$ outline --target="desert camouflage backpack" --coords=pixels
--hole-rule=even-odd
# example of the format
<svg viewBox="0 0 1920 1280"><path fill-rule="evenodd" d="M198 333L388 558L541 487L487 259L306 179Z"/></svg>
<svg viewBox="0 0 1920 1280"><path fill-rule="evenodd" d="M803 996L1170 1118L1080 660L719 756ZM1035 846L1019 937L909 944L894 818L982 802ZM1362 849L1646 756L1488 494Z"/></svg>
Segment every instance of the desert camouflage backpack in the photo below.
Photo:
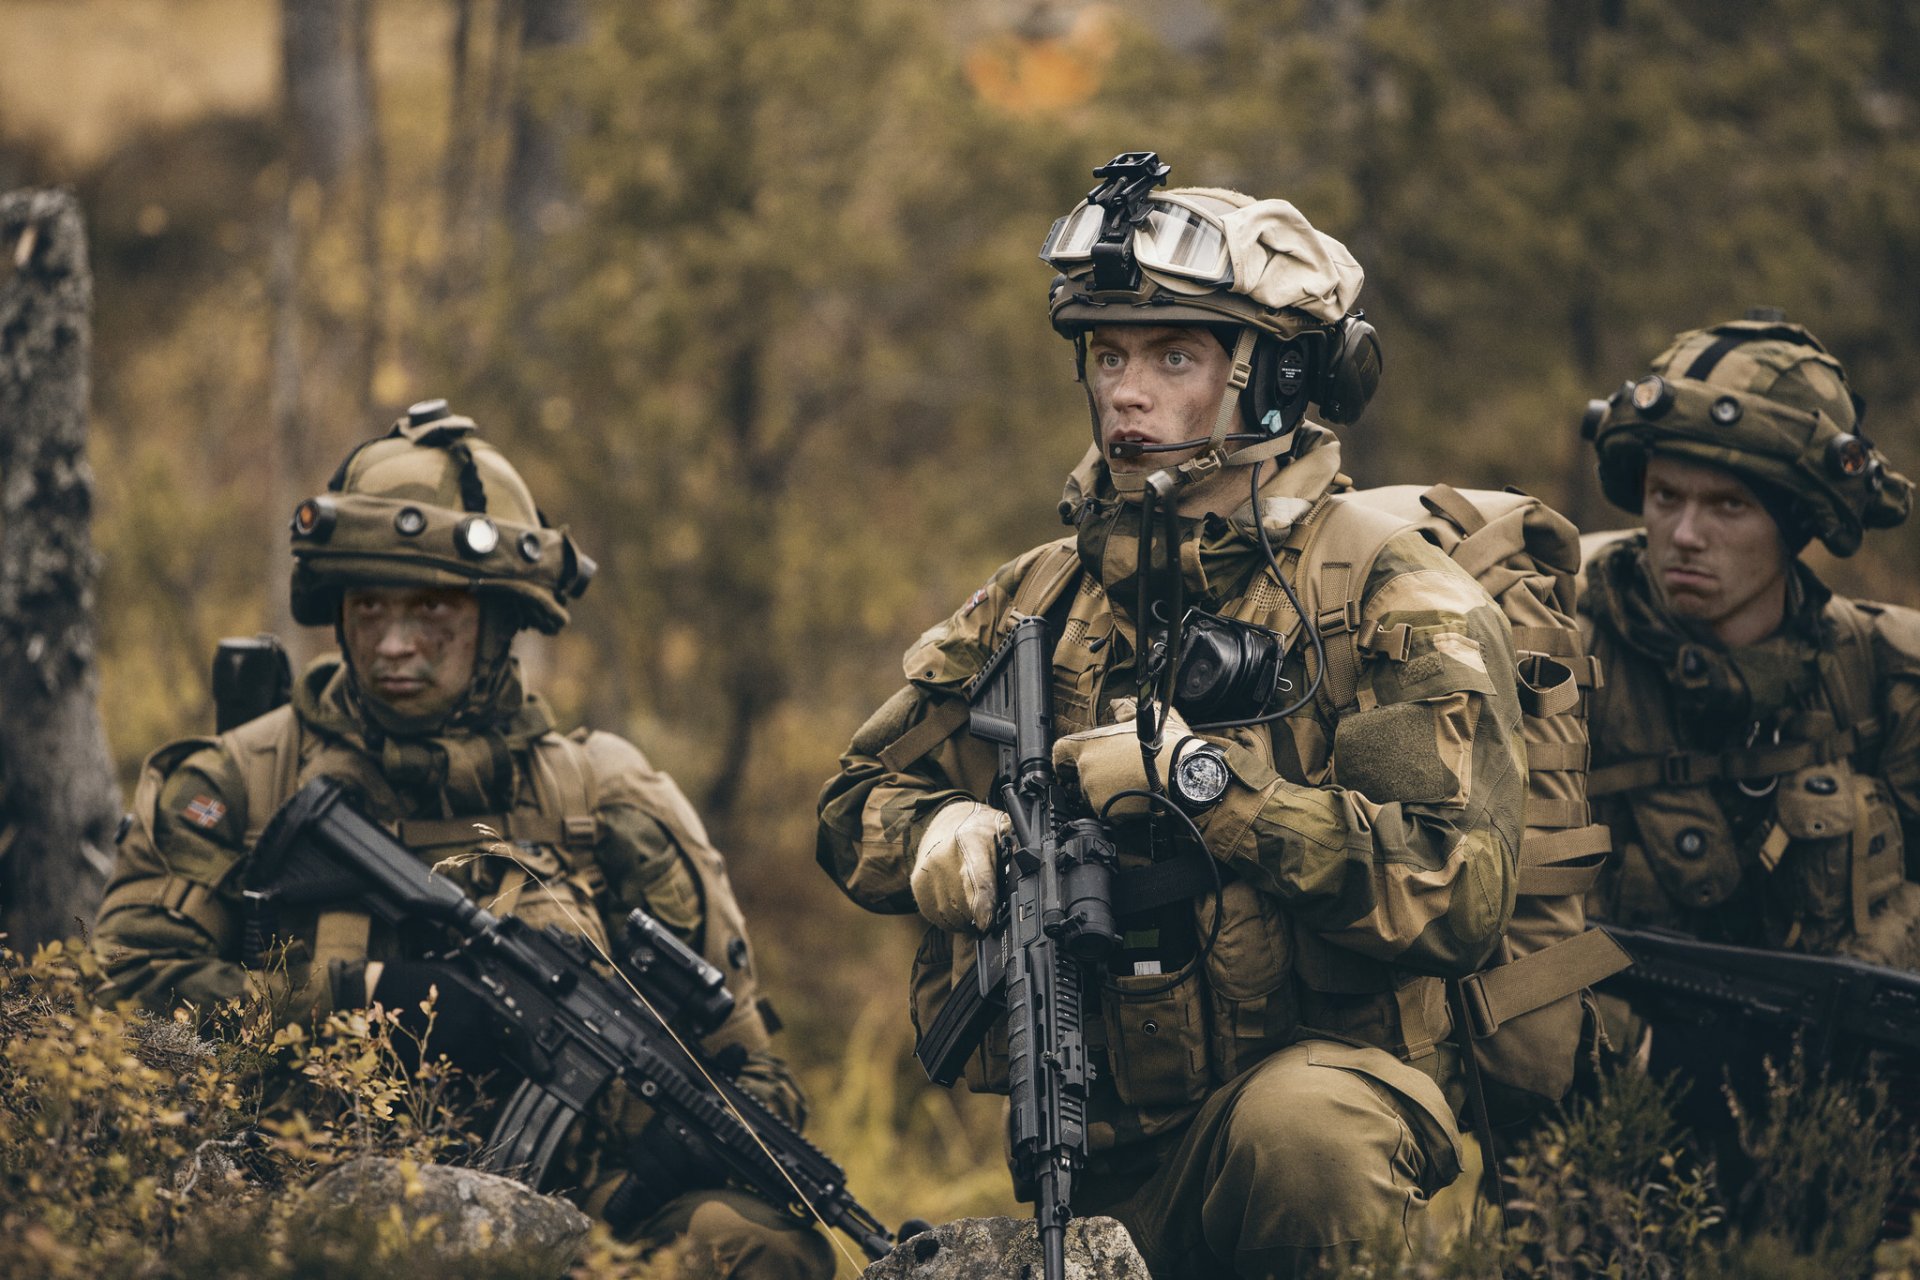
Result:
<svg viewBox="0 0 1920 1280"><path fill-rule="evenodd" d="M1515 909L1504 939L1486 969L1459 982L1451 1003L1470 1025L1456 1041L1472 1044L1491 1122L1507 1123L1559 1103L1571 1086L1582 1049L1592 1032L1590 985L1628 965L1629 957L1605 932L1587 929L1584 902L1610 849L1609 829L1593 822L1586 795L1588 747L1585 692L1600 680L1573 615L1580 547L1575 526L1540 500L1518 491L1457 490L1443 485L1395 486L1334 495L1298 525L1285 544L1300 555L1294 580L1306 612L1325 640L1326 670L1319 697L1330 712L1346 709L1355 701L1357 671L1363 655L1404 660L1407 636L1356 632L1357 595L1386 540L1412 527L1479 582L1512 625L1529 770L1526 811Z"/></svg>

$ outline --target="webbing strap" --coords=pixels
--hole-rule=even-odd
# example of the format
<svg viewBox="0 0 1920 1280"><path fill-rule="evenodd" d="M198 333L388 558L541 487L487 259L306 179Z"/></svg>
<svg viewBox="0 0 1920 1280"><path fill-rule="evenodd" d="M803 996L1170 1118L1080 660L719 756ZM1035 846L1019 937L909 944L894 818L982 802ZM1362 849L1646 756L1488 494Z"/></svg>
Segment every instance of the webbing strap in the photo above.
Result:
<svg viewBox="0 0 1920 1280"><path fill-rule="evenodd" d="M1465 539L1451 551L1450 558L1477 581L1494 564L1525 551L1524 520L1527 513L1525 508L1517 508L1488 524L1482 529Z"/></svg>
<svg viewBox="0 0 1920 1280"><path fill-rule="evenodd" d="M1590 755L1590 742L1583 740L1567 742L1530 742L1526 744L1527 764L1530 772L1579 771L1587 767Z"/></svg>
<svg viewBox="0 0 1920 1280"><path fill-rule="evenodd" d="M1569 828L1587 826L1591 820L1589 806L1585 801L1556 799L1536 796L1529 794L1525 802L1525 826L1531 827Z"/></svg>
<svg viewBox="0 0 1920 1280"><path fill-rule="evenodd" d="M1529 831L1523 834L1519 860L1522 867L1551 865L1573 858L1610 852L1612 848L1611 830L1606 824L1595 823L1552 831Z"/></svg>
<svg viewBox="0 0 1920 1280"><path fill-rule="evenodd" d="M1466 537L1470 537L1486 525L1486 518L1472 502L1450 485L1438 482L1423 492L1418 500L1429 511L1448 520Z"/></svg>
<svg viewBox="0 0 1920 1280"><path fill-rule="evenodd" d="M1587 794L1596 797L1657 786L1682 786L1725 778L1739 779L1769 777L1806 767L1845 758L1878 739L1880 731L1878 720L1869 718L1820 740L1723 753L1680 752L1634 757L1590 771Z"/></svg>
<svg viewBox="0 0 1920 1280"><path fill-rule="evenodd" d="M1570 667L1559 659L1538 655L1526 655L1519 659L1517 693L1524 714L1540 718L1547 718L1571 712L1579 706L1580 686Z"/></svg>
<svg viewBox="0 0 1920 1280"><path fill-rule="evenodd" d="M177 875L169 874L126 881L116 886L105 895L97 912L97 919L103 920L116 911L139 906L151 906L194 925L210 936L223 955L235 938L235 923L230 912L211 887Z"/></svg>
<svg viewBox="0 0 1920 1280"><path fill-rule="evenodd" d="M1602 864L1597 860L1587 865L1522 867L1517 871L1515 889L1517 895L1536 897L1557 897L1583 895L1590 891L1598 881L1602 870Z"/></svg>
<svg viewBox="0 0 1920 1280"><path fill-rule="evenodd" d="M971 708L965 698L954 696L932 704L922 719L878 753L878 758L889 773L902 773L969 722Z"/></svg>
<svg viewBox="0 0 1920 1280"><path fill-rule="evenodd" d="M1511 629L1515 650L1521 653L1536 652L1559 658L1569 658L1583 656L1583 646L1579 632L1571 627L1546 627L1527 625L1514 625Z"/></svg>
<svg viewBox="0 0 1920 1280"><path fill-rule="evenodd" d="M1400 1036L1405 1047L1404 1058L1413 1063L1435 1051L1437 1033L1427 1005L1439 979L1417 977L1396 988L1394 994L1400 1021Z"/></svg>
<svg viewBox="0 0 1920 1280"><path fill-rule="evenodd" d="M1555 1002L1627 968L1633 958L1601 929L1591 929L1505 964L1460 980L1476 1038L1489 1037L1504 1023Z"/></svg>

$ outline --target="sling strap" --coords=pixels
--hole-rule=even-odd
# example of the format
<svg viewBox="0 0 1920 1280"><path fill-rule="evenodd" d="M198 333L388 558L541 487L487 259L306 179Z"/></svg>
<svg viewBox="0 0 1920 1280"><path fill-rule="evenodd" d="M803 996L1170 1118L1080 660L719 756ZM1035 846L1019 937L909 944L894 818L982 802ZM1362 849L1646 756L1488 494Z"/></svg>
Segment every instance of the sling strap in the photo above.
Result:
<svg viewBox="0 0 1920 1280"><path fill-rule="evenodd" d="M1602 929L1589 929L1540 950L1462 978L1460 984L1476 1038L1491 1036L1503 1023L1543 1007L1621 971L1632 963L1632 957Z"/></svg>

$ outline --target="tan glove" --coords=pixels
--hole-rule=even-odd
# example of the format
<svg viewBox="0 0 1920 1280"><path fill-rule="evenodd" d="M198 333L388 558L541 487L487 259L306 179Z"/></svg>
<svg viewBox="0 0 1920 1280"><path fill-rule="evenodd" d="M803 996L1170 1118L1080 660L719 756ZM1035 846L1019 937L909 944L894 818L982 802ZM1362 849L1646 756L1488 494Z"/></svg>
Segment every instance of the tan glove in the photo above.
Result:
<svg viewBox="0 0 1920 1280"><path fill-rule="evenodd" d="M921 914L931 923L950 932L982 934L990 927L997 899L998 839L1010 826L1006 815L983 803L955 799L938 810L929 822L918 846L909 885Z"/></svg>
<svg viewBox="0 0 1920 1280"><path fill-rule="evenodd" d="M1135 720L1135 700L1121 697L1113 703L1119 722L1057 739L1053 749L1053 764L1065 784L1076 785L1096 815L1105 812L1109 818L1132 818L1144 816L1150 807L1143 796L1128 796L1105 810L1107 803L1122 792L1149 788ZM1166 789L1179 747L1190 748L1198 743L1178 711L1169 708L1162 723L1159 746L1155 756L1157 780Z"/></svg>

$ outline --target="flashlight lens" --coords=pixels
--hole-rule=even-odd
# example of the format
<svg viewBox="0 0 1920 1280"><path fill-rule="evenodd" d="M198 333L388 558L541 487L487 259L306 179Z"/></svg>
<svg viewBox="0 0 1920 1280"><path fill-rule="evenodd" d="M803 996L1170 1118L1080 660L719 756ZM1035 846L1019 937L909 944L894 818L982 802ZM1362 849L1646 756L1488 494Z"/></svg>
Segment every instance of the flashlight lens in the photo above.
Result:
<svg viewBox="0 0 1920 1280"><path fill-rule="evenodd" d="M463 519L456 531L456 543L461 552L469 557L478 558L490 554L498 547L500 539L498 528L491 520L481 516L474 516Z"/></svg>

